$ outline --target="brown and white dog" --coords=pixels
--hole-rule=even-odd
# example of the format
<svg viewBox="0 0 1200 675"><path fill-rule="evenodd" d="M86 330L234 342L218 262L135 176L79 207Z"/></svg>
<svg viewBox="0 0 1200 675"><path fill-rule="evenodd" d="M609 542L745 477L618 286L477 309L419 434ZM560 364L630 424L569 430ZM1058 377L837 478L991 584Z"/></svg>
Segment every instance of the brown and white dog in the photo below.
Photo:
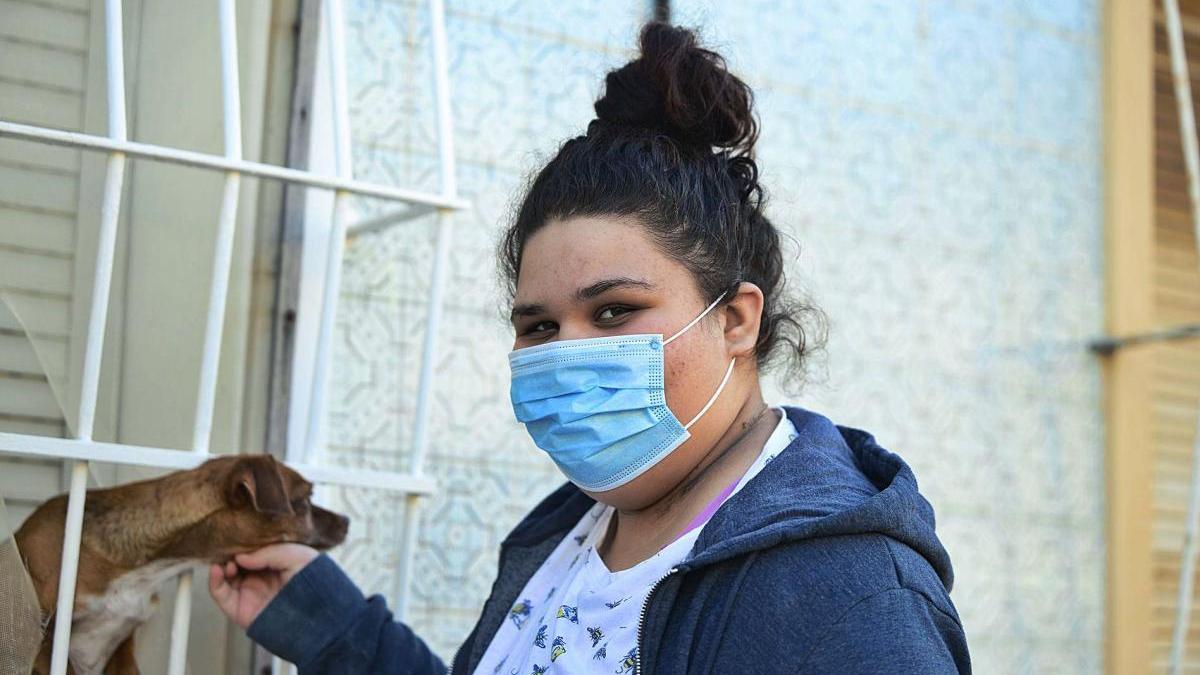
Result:
<svg viewBox="0 0 1200 675"><path fill-rule="evenodd" d="M77 675L131 675L139 672L134 656L134 630L150 616L156 604L155 590L166 581L195 565L228 561L234 554L281 542L299 542L324 550L341 543L347 534L348 518L311 504L312 483L269 455L246 455L215 458L193 469L106 489L87 491L69 655L71 670ZM32 673L48 674L67 499L61 494L38 506L14 535L33 582L49 627Z"/></svg>

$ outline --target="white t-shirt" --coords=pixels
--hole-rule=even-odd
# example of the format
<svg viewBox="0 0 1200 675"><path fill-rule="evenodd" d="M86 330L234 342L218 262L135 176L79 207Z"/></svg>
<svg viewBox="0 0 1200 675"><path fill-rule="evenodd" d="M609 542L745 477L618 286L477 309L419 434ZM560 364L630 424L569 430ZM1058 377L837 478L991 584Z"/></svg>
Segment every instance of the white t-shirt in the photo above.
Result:
<svg viewBox="0 0 1200 675"><path fill-rule="evenodd" d="M630 568L611 573L594 548L607 531L614 508L598 501L580 520L531 577L488 646L474 673L478 675L535 675L546 672L552 664L557 672L614 674L634 671L638 628L642 607L653 585L688 554L704 526L696 526L653 556ZM725 499L731 497L797 436L795 428L781 407L773 407L782 417L757 458Z"/></svg>

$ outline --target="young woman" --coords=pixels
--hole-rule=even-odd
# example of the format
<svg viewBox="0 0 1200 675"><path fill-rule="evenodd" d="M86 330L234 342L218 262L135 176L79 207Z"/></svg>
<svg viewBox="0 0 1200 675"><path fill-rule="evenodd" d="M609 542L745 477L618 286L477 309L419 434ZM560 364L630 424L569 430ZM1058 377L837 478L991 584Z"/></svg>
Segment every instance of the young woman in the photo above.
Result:
<svg viewBox="0 0 1200 675"><path fill-rule="evenodd" d="M576 673L970 673L964 630L949 595L953 577L949 556L934 532L934 514L904 460L876 444L872 435L798 406L766 404L758 375L775 357L789 357L797 373L814 343L804 320L820 312L785 299L779 233L764 215L753 150L757 134L751 90L688 30L651 22L641 30L641 57L610 73L586 134L569 140L535 177L498 251L512 306L511 400L517 419L569 479L525 516L500 545L498 574L479 620L449 664L453 673L499 674ZM218 605L255 640L308 673L444 673L447 667L407 625L393 620L380 595L366 598L331 559L299 544L281 544L247 554L210 571L210 590Z"/></svg>

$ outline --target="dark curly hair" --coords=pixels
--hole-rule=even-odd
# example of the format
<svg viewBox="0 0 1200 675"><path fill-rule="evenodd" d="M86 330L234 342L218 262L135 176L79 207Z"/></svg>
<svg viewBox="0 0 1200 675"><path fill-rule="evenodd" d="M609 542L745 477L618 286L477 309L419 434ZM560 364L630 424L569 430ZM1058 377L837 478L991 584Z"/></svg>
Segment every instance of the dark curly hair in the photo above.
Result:
<svg viewBox="0 0 1200 675"><path fill-rule="evenodd" d="M590 122L585 134L565 141L551 160L530 178L514 217L498 245L499 273L512 304L525 241L549 221L577 216L633 216L643 225L663 253L691 271L708 303L743 281L756 284L764 295L764 306L755 352L758 369L771 365L782 350L787 352L791 385L803 378L808 354L824 345L827 319L814 304L789 297L784 290L785 273L779 231L762 212L766 199L753 153L760 125L753 111L753 90L728 70L723 56L699 45L694 31L651 20L640 31L640 56L606 75L604 93L593 105L598 117Z"/></svg>

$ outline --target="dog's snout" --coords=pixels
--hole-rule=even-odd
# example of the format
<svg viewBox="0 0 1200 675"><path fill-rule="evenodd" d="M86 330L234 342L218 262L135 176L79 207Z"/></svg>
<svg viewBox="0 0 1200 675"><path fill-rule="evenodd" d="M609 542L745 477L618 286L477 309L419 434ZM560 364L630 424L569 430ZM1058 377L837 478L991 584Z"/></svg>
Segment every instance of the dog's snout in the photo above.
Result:
<svg viewBox="0 0 1200 675"><path fill-rule="evenodd" d="M313 510L312 530L310 544L320 549L327 549L342 543L348 534L350 520L348 516L315 506Z"/></svg>
<svg viewBox="0 0 1200 675"><path fill-rule="evenodd" d="M347 516L337 513L333 513L332 521L329 527L329 535L339 542L343 540L348 532L350 520Z"/></svg>

